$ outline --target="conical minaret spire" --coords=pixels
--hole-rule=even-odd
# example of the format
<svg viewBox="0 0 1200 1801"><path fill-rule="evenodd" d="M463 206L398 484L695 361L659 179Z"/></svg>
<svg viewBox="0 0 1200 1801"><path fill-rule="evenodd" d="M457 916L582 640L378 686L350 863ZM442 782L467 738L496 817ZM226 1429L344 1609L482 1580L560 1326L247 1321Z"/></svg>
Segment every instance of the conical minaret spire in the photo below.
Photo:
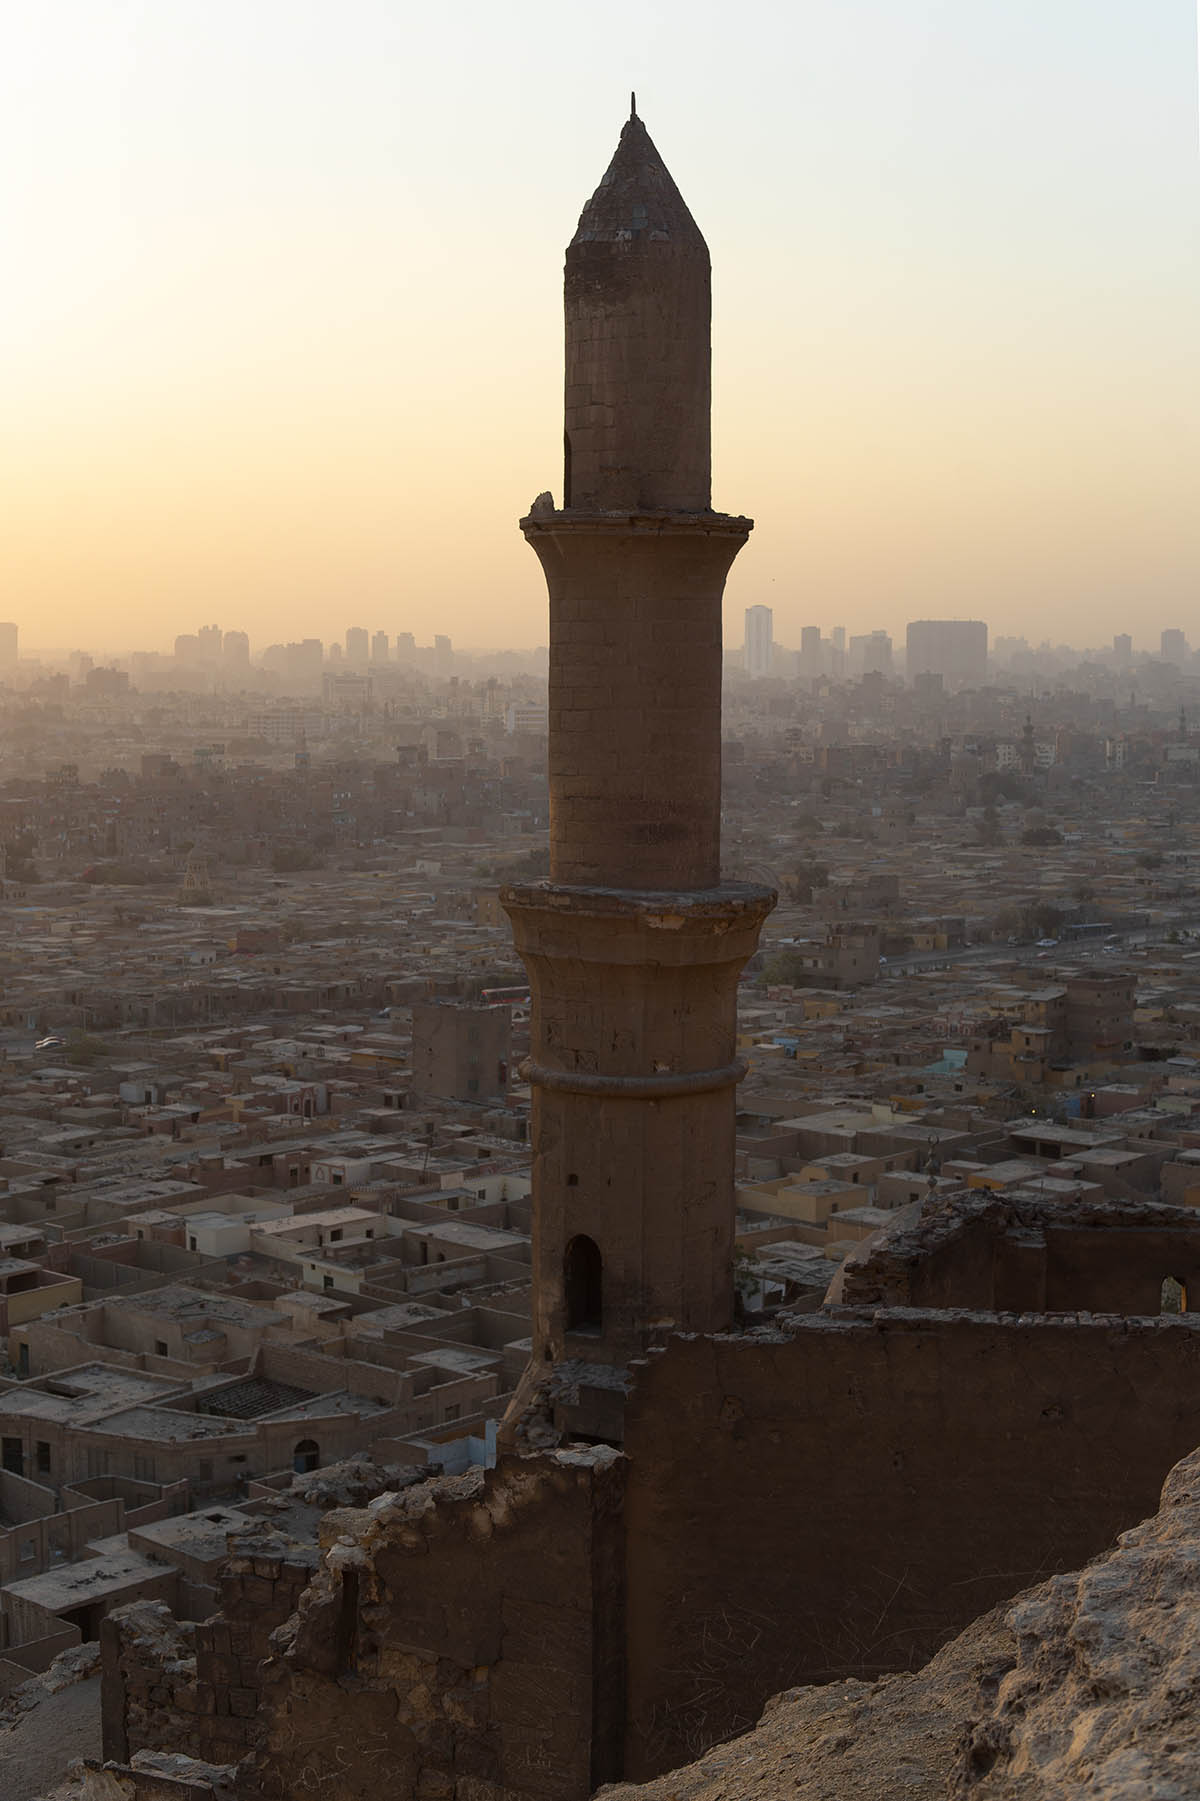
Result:
<svg viewBox="0 0 1200 1801"><path fill-rule="evenodd" d="M709 253L703 237L641 119L633 108L604 177L584 209L567 251L565 276L566 372L564 507L576 510L707 510L710 505L710 357L711 286Z"/></svg>

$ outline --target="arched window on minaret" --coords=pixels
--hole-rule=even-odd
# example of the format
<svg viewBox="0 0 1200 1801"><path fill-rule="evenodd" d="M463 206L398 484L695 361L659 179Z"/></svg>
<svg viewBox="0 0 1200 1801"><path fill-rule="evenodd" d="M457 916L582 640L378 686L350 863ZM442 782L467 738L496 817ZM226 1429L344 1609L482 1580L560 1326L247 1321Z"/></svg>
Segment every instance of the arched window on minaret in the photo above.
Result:
<svg viewBox="0 0 1200 1801"><path fill-rule="evenodd" d="M595 1242L587 1235L577 1235L568 1242L564 1256L564 1288L567 1332L599 1333L602 1328L603 1290L603 1271L601 1253Z"/></svg>

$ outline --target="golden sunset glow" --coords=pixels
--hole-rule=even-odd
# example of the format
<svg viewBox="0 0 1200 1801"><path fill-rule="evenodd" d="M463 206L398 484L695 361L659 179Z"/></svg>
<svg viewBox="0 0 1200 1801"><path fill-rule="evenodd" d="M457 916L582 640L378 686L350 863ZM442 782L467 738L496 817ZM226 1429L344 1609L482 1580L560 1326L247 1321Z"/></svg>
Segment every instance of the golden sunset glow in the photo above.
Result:
<svg viewBox="0 0 1200 1801"><path fill-rule="evenodd" d="M544 5L463 5L452 20L371 0L149 5L51 0L9 14L0 79L7 273L0 294L0 554L5 606L28 647L163 648L202 617L249 630L256 650L275 638L338 635L349 622L480 646L545 642L545 588L514 523L540 489L561 490L561 258L579 207L611 155L630 91L708 239L714 263L714 504L759 521L728 588L730 618L765 600L786 642L807 622L898 630L915 613L985 616L994 630L1087 643L1194 621L1200 586L1200 259L1193 8L986 0L961 9L860 0L740 8L735 21L714 5L616 6L600 43L583 16Z"/></svg>

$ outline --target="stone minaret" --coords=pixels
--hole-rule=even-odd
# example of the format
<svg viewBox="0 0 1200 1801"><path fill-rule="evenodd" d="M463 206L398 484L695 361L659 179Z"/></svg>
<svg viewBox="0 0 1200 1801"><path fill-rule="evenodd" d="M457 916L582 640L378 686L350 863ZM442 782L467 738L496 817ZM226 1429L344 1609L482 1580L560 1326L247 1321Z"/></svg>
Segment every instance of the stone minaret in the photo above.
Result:
<svg viewBox="0 0 1200 1801"><path fill-rule="evenodd" d="M550 602L549 751L551 879L503 894L531 984L534 1177L534 1309L532 1383L557 1376L559 1423L602 1437L619 1437L619 1368L670 1331L716 1333L733 1321L734 1153L737 983L774 895L720 882L721 602L727 573L753 522L710 511L710 263L704 239L635 111L566 252L566 406L564 508L543 494L521 524L546 573Z"/></svg>

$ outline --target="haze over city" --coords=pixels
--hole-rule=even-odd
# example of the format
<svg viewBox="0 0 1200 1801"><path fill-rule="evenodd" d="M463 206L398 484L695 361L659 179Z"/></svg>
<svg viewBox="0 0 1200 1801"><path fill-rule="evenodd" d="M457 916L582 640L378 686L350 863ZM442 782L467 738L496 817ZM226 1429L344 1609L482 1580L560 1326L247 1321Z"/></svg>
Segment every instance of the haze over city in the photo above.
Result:
<svg viewBox="0 0 1200 1801"><path fill-rule="evenodd" d="M376 3L138 4L53 0L9 14L0 79L1 223L10 254L0 309L0 477L5 489L3 608L29 649L168 650L175 635L217 617L248 631L254 644L338 633L353 620L468 646L545 643L545 595L514 521L538 491L560 484L558 255L607 155L630 88L706 233L714 261L714 506L754 512L759 528L726 593L728 642L738 644L745 607L771 605L777 639L796 646L807 622L901 635L912 617L984 617L994 633L1103 645L1131 625L1138 650L1194 617L1200 558L1194 491L1200 451L1200 223L1194 7L981 0L967 8L880 0L745 7L614 4L601 31L584 15L532 4L505 13L470 0L451 17Z"/></svg>
<svg viewBox="0 0 1200 1801"><path fill-rule="evenodd" d="M1195 1658L1200 1525L1200 647L1197 642L1194 40L1190 16L871 4L484 12L419 20L377 4L49 4L0 45L12 229L1 473L9 505L0 611L0 1801L896 1801L1200 1795Z"/></svg>

